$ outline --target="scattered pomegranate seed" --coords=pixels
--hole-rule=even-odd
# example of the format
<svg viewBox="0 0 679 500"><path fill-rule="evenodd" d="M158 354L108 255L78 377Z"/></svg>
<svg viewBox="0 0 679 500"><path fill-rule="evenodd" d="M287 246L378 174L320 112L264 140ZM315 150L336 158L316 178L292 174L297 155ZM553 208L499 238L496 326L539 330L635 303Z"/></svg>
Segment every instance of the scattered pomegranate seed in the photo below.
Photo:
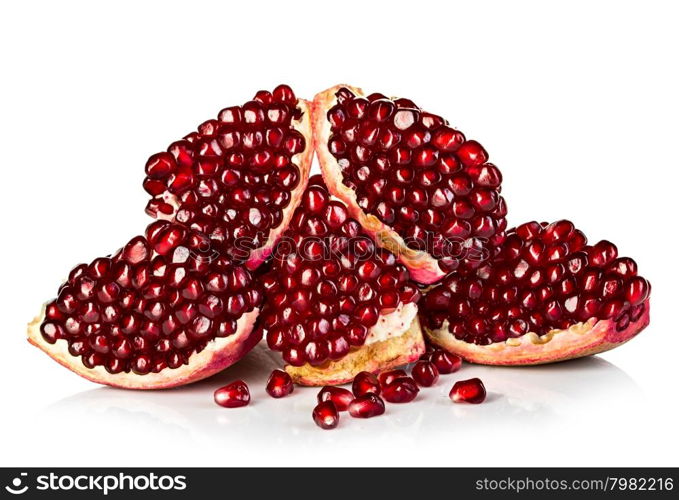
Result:
<svg viewBox="0 0 679 500"><path fill-rule="evenodd" d="M331 400L321 402L313 409L312 416L315 423L323 429L332 429L338 426L339 420L339 415L338 410L335 405Z"/></svg>
<svg viewBox="0 0 679 500"><path fill-rule="evenodd" d="M369 372L364 371L357 374L354 379L352 386L353 396L360 397L370 393L377 395L379 395L381 391L379 380L375 375Z"/></svg>
<svg viewBox="0 0 679 500"><path fill-rule="evenodd" d="M457 403L465 402L467 403L478 404L484 401L486 397L486 390L482 381L478 378L473 378L467 380L459 381L454 384L450 392L449 396L451 400Z"/></svg>
<svg viewBox="0 0 679 500"><path fill-rule="evenodd" d="M369 418L381 415L385 412L385 407L384 402L378 395L371 393L366 394L366 395L358 397L351 402L348 409L351 416L357 418Z"/></svg>
<svg viewBox="0 0 679 500"><path fill-rule="evenodd" d="M281 398L288 395L294 391L294 385L289 374L282 370L274 370L270 375L266 387L267 393L274 398Z"/></svg>
<svg viewBox="0 0 679 500"><path fill-rule="evenodd" d="M419 388L413 379L409 377L401 377L394 380L383 388L382 395L385 400L391 403L406 403L412 401L417 395Z"/></svg>
<svg viewBox="0 0 679 500"><path fill-rule="evenodd" d="M335 405L338 411L346 411L353 400L354 396L351 391L343 388L332 386L324 386L319 392L317 396L318 402L332 401Z"/></svg>
<svg viewBox="0 0 679 500"><path fill-rule="evenodd" d="M228 408L235 408L245 406L250 402L250 393L247 385L243 380L238 380L216 390L214 394L214 400L219 405Z"/></svg>
<svg viewBox="0 0 679 500"><path fill-rule="evenodd" d="M440 350L433 353L431 357L431 361L436 367L441 374L449 374L457 371L460 369L462 361L460 357L445 351Z"/></svg>
<svg viewBox="0 0 679 500"><path fill-rule="evenodd" d="M412 369L411 375L418 385L424 387L430 387L436 383L439 377L439 371L435 364L429 361L418 361Z"/></svg>
<svg viewBox="0 0 679 500"><path fill-rule="evenodd" d="M401 369L395 369L397 370L392 370L381 373L378 377L378 380L382 388L389 384L396 379L402 377L407 377L407 373Z"/></svg>

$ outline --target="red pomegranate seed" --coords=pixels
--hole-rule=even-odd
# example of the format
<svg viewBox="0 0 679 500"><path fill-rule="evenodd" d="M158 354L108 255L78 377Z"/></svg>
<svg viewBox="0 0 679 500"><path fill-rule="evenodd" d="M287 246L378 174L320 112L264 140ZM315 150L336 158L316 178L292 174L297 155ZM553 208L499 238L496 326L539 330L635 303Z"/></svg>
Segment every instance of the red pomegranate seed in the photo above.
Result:
<svg viewBox="0 0 679 500"><path fill-rule="evenodd" d="M424 387L430 387L436 383L439 377L439 371L436 365L429 361L420 360L416 363L412 370L411 375L418 385Z"/></svg>
<svg viewBox="0 0 679 500"><path fill-rule="evenodd" d="M228 408L234 408L246 406L250 401L250 393L247 385L243 380L238 380L216 390L214 394L214 400L219 405Z"/></svg>
<svg viewBox="0 0 679 500"><path fill-rule="evenodd" d="M441 374L449 374L457 371L460 369L462 361L460 357L445 351L440 350L433 353L431 357L431 361Z"/></svg>
<svg viewBox="0 0 679 500"><path fill-rule="evenodd" d="M294 391L294 385L289 374L282 370L274 370L270 375L266 387L266 392L274 398L281 398L288 395Z"/></svg>
<svg viewBox="0 0 679 500"><path fill-rule="evenodd" d="M364 371L357 374L354 379L352 386L352 391L355 397L360 397L370 393L377 395L379 395L381 391L379 380L375 375L369 372Z"/></svg>
<svg viewBox="0 0 679 500"><path fill-rule="evenodd" d="M331 400L321 402L313 409L312 416L315 423L324 430L336 428L340 420L338 410Z"/></svg>
<svg viewBox="0 0 679 500"><path fill-rule="evenodd" d="M357 418L369 418L381 415L385 412L385 407L384 402L380 397L375 394L369 393L364 396L358 397L351 402L348 409L351 416Z"/></svg>
<svg viewBox="0 0 679 500"><path fill-rule="evenodd" d="M378 380L382 388L389 384L396 379L402 377L407 377L407 373L401 369L392 370L380 373L378 377Z"/></svg>
<svg viewBox="0 0 679 500"><path fill-rule="evenodd" d="M451 400L457 403L465 402L467 403L478 404L484 401L486 397L486 390L482 381L478 378L473 378L467 380L459 381L454 384L450 392L449 396Z"/></svg>
<svg viewBox="0 0 679 500"><path fill-rule="evenodd" d="M394 380L384 387L382 393L382 397L387 401L393 403L406 403L412 401L417 395L419 388L413 379L409 377L401 377Z"/></svg>
<svg viewBox="0 0 679 500"><path fill-rule="evenodd" d="M351 391L343 388L332 386L324 386L319 392L317 396L318 402L331 401L334 403L338 411L346 411L354 397Z"/></svg>

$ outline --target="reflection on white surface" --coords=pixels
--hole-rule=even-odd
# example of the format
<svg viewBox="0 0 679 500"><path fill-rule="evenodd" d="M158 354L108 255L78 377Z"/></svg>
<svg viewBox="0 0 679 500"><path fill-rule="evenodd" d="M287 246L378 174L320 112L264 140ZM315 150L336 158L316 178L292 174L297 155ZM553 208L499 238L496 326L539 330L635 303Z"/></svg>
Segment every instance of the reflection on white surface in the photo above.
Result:
<svg viewBox="0 0 679 500"><path fill-rule="evenodd" d="M178 449L204 449L206 457L219 455L218 450L240 449L240 459L249 462L276 465L276 456L256 457L272 447L313 465L317 453L325 453L332 449L351 449L362 452L359 459L368 462L373 450L380 455L388 449L406 450L449 443L455 446L471 446L483 439L531 446L530 438L514 442L517 435L529 434L538 427L543 435L555 435L555 442L570 439L563 429L576 428L593 419L602 422L624 414L627 404L641 397L641 392L632 379L613 364L596 357L552 365L524 368L509 368L466 365L457 373L441 377L434 388L423 389L414 403L399 405L389 404L385 416L368 420L356 420L342 413L339 427L332 431L322 431L313 424L311 414L318 388L296 388L292 395L279 400L272 399L263 390L270 369L280 366L277 357L260 346L243 361L215 377L183 388L153 392L125 391L102 387L80 393L49 405L40 419L58 426L69 426L77 419L77 431L83 435L96 435L101 445L117 454L117 448L142 441L146 435L154 456L166 456L170 463L183 462L175 455ZM238 409L223 409L212 402L212 392L216 388L239 377L247 382L253 395L251 405ZM490 394L482 405L454 405L447 397L454 381L476 376L483 380ZM230 451L222 464L206 458L206 464L221 465L238 462Z"/></svg>

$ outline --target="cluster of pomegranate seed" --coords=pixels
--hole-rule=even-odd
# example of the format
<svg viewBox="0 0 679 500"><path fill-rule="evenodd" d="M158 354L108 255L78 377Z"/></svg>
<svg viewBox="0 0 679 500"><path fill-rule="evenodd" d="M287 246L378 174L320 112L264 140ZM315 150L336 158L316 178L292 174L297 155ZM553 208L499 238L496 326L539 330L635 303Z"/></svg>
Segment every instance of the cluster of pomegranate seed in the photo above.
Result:
<svg viewBox="0 0 679 500"><path fill-rule="evenodd" d="M386 413L385 402L394 403L407 403L414 400L422 387L431 387L439 380L439 373L450 374L460 369L462 361L458 356L437 349L426 352L412 368L410 378L404 369L395 369L383 372L377 376L368 372L361 372L354 377L351 391L340 387L330 386L323 387L317 395L318 404L312 412L314 422L323 429L331 429L337 427L341 412L346 411L354 418L371 418ZM448 395L452 401L458 403L480 403L485 399L486 393L482 382L477 378L456 382Z"/></svg>
<svg viewBox="0 0 679 500"><path fill-rule="evenodd" d="M388 250L377 247L369 236L363 232L358 222L349 217L344 203L331 199L319 175L310 180L301 202L294 214L289 228L282 238L274 254L270 272L261 279L268 299L263 314L263 323L267 331L267 343L271 349L281 352L286 362L296 367L308 363L316 365L344 357L350 349L364 344L371 328L377 324L381 314L418 300L420 296L418 289L409 280L409 273Z"/></svg>
<svg viewBox="0 0 679 500"><path fill-rule="evenodd" d="M501 243L506 225L506 204L500 193L502 177L496 166L488 162L488 154L478 142L466 139L461 132L449 126L448 122L439 116L423 111L408 99L389 99L377 92L366 97L357 96L348 88L342 88L336 93L337 103L326 113L332 132L327 147L341 168L344 184L356 192L358 205L366 212L374 215L401 235L410 248L427 251L439 260L439 266L445 271L456 270L460 264L474 268L494 253L494 247Z"/></svg>
<svg viewBox="0 0 679 500"><path fill-rule="evenodd" d="M431 329L441 329L447 320L449 330L456 338L469 343L485 345L520 336L528 332L544 334L553 329L564 329L576 323L595 318L614 321L619 332L643 316L650 291L650 283L645 279L637 275L637 264L629 257L618 257L617 247L612 243L604 240L588 246L586 236L569 221L561 220L550 224L530 222L508 231L506 240L499 253L489 265L485 265L472 274L452 273L427 294L421 305L422 317L425 326Z"/></svg>
<svg viewBox="0 0 679 500"><path fill-rule="evenodd" d="M166 221L157 221L147 227L145 235L133 238L116 255L96 259L89 264L78 265L71 271L67 280L60 288L56 299L47 304L40 331L45 341L53 345L60 338L68 342L68 351L88 368L102 366L110 373L133 372L140 375L188 364L190 355L202 351L208 343L217 337L224 337L234 334L238 327L237 321L244 314L261 305L263 297L248 270L223 255L214 254L210 249L209 239L203 234Z"/></svg>
<svg viewBox="0 0 679 500"><path fill-rule="evenodd" d="M201 124L196 131L171 144L166 151L151 156L146 165L146 176L143 186L152 197L146 209L150 215L160 218L172 218L178 222L206 234L233 258L245 260L251 251L265 243L272 228L280 226L283 221L283 211L291 202L291 193L300 182L302 173L295 157L307 148L307 140L294 126L293 122L301 117L302 113L295 95L288 85L280 85L272 92L258 91L253 100L242 105L223 109L217 117Z"/></svg>

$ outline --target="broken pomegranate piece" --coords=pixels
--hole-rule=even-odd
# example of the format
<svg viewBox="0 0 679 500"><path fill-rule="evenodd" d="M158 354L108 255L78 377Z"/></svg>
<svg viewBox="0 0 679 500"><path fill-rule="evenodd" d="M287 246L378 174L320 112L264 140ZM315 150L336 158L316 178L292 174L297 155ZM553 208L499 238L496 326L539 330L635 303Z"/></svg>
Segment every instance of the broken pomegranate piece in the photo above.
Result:
<svg viewBox="0 0 679 500"><path fill-rule="evenodd" d="M478 268L491 256L504 237L506 205L500 193L502 176L498 168L488 161L488 154L478 142L468 139L440 116L424 111L407 99L388 98L378 92L365 96L360 89L346 85L338 85L316 95L313 104L313 123L317 152L325 180L331 193L347 204L350 214L384 247L394 252L410 271L413 280L426 284L435 283L452 271Z"/></svg>
<svg viewBox="0 0 679 500"><path fill-rule="evenodd" d="M223 109L216 119L210 119L182 139L171 144L166 151L150 156L146 166L145 190L152 196L146 211L155 218L172 220L208 235L217 249L235 260L245 262L249 269L255 269L269 256L277 240L287 226L305 188L313 152L309 102L298 99L288 85L279 85L273 92L259 91L251 102Z"/></svg>
<svg viewBox="0 0 679 500"><path fill-rule="evenodd" d="M61 364L89 380L117 387L143 389L174 387L205 378L235 363L259 341L261 334L253 328L263 297L248 269L211 250L210 240L203 234L166 221L157 221L147 227L145 236L136 236L113 256L98 258L90 263L76 266L58 292L58 297L47 304L43 314L29 325L28 340Z"/></svg>
<svg viewBox="0 0 679 500"><path fill-rule="evenodd" d="M499 253L492 261L473 272L451 274L429 291L421 302L422 320L429 341L472 362L503 365L523 365L553 362L599 353L616 347L638 334L649 323L649 299L651 287L648 281L637 274L637 263L628 257L619 257L616 245L606 240L588 246L586 236L569 221L561 220L551 224L530 222L508 231L506 240Z"/></svg>
<svg viewBox="0 0 679 500"><path fill-rule="evenodd" d="M271 349L281 352L288 365L286 369L296 383L307 385L329 385L349 382L361 371L376 373L416 360L425 350L417 318L417 301L421 295L417 287L409 281L408 271L389 251L375 246L372 239L362 231L358 222L350 217L344 204L331 198L320 176L314 176L310 181L301 203L274 254L270 272L262 279L267 301L263 314L263 325L267 330L267 343Z"/></svg>

